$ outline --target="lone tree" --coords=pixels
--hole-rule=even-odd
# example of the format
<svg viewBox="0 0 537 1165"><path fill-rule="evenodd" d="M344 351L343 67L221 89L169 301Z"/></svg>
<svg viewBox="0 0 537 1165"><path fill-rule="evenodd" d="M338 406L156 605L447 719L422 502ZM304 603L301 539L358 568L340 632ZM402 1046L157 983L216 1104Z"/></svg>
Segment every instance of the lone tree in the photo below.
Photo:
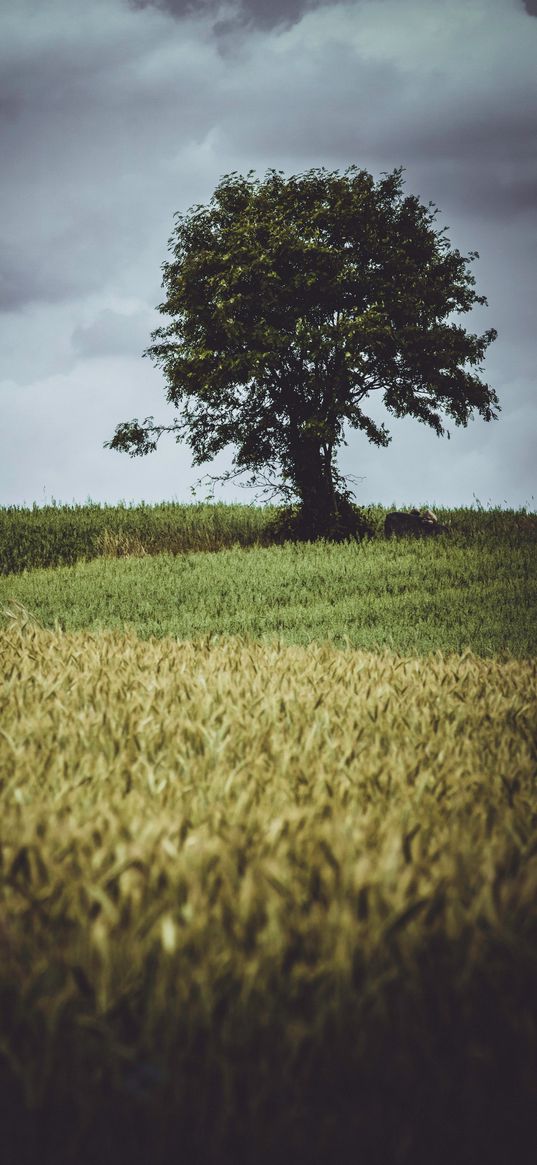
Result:
<svg viewBox="0 0 537 1165"><path fill-rule="evenodd" d="M233 173L222 178L209 203L175 216L175 230L169 242L172 259L162 265L167 298L158 308L171 321L154 332L147 353L164 372L168 400L181 414L170 424L156 424L153 417L121 423L107 447L141 456L155 449L161 433L170 432L189 443L197 466L209 461L227 446L234 447L233 468L224 478L249 472L249 485L272 481L283 497L298 499L307 536L335 534L350 511L350 492L335 465L336 448L344 442L345 426L363 431L377 447L389 444L389 432L365 413L367 397L380 393L388 414L414 417L444 436L443 417L465 426L474 410L488 421L496 416L497 395L479 376L485 351L497 334L493 328L480 335L468 333L452 317L488 301L477 293L469 265L478 252L463 257L434 225L438 209L403 193L402 167L376 181L367 171L352 166L343 174L318 168L290 178L270 169L263 180Z"/></svg>

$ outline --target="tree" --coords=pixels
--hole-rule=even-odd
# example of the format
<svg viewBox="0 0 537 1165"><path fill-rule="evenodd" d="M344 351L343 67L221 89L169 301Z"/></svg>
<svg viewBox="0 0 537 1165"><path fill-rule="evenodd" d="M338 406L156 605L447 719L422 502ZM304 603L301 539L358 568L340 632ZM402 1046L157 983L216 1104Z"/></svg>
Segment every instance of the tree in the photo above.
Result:
<svg viewBox="0 0 537 1165"><path fill-rule="evenodd" d="M365 412L366 399L377 392L390 415L413 417L445 435L444 417L464 427L474 411L488 421L496 416L497 394L478 377L486 349L497 334L493 328L481 335L467 333L452 317L488 301L477 293L469 265L478 252L462 256L435 225L438 208L403 193L402 167L376 180L353 165L342 174L317 168L290 178L270 169L263 180L234 173L223 176L208 205L198 205L175 218L170 261L163 264L165 300L158 308L171 321L154 332L147 353L164 372L168 401L181 412L171 424L156 424L153 417L119 424L108 447L140 456L155 449L161 433L170 432L190 444L195 464L204 464L229 445L234 448L231 476L249 472L249 485L271 480L283 496L298 498L310 536L333 533L351 494L336 467L336 449L344 442L346 428L361 430L376 446L387 446L390 433Z"/></svg>

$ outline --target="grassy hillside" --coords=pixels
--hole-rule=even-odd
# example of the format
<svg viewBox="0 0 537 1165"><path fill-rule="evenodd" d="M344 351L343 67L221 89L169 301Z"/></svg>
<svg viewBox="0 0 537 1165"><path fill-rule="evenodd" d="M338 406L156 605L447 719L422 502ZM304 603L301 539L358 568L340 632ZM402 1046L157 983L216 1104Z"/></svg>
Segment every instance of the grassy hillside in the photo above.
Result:
<svg viewBox="0 0 537 1165"><path fill-rule="evenodd" d="M536 667L530 662L483 660L470 654L418 660L317 646L289 647L234 641L197 645L114 634L62 634L14 627L0 634L6 681L0 710L2 945L0 988L4 1013L0 1081L7 1101L4 1128L17 1161L162 1163L383 1162L522 1162L535 1114L537 908Z"/></svg>
<svg viewBox="0 0 537 1165"><path fill-rule="evenodd" d="M46 626L68 630L130 627L143 637L169 635L185 639L224 634L282 638L286 642L305 643L322 640L368 649L389 648L407 653L472 649L483 656L505 651L521 656L533 654L537 644L537 557L535 541L482 534L472 539L402 540L336 544L306 544L226 550L219 553L116 559L106 558L56 569L0 578L0 609L21 602Z"/></svg>

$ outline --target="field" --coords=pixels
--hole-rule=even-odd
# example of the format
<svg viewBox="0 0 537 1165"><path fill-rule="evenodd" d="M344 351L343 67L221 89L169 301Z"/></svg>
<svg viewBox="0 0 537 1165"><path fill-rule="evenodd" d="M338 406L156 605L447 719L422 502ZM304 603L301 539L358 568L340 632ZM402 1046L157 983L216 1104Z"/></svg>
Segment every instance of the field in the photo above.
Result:
<svg viewBox="0 0 537 1165"><path fill-rule="evenodd" d="M5 1103L3 1162L209 1164L286 1162L443 1165L534 1161L537 1132L537 665L535 661L535 515L460 512L451 539L285 546L229 546L216 553L148 554L142 530L128 557L102 542L100 559L6 575L0 579L0 648L4 678L0 707L0 999L0 1085Z"/></svg>
<svg viewBox="0 0 537 1165"><path fill-rule="evenodd" d="M85 505L61 506L55 504L29 509L22 507L0 507L0 574L47 566L69 565L81 559L90 559L104 555L120 557L133 553L166 553L177 554L187 551L215 551L234 544L245 546L263 541L276 514L275 508L250 506L215 504L182 505L177 503L107 506L90 503Z"/></svg>

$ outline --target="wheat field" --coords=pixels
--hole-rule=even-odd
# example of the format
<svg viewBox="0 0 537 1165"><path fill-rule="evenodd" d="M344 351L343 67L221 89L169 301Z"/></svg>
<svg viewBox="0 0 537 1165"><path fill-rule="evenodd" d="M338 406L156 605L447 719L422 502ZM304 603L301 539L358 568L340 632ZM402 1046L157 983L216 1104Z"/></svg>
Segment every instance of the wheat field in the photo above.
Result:
<svg viewBox="0 0 537 1165"><path fill-rule="evenodd" d="M259 1162L366 1163L529 1162L537 1108L537 791L536 787L537 665L532 659L484 658L469 651L418 656L240 637L141 640L134 632L45 630L14 606L0 635L4 680L0 708L1 831L0 994L3 1014L0 1081L7 1106L3 1132L14 1162L183 1162L204 1165Z"/></svg>

